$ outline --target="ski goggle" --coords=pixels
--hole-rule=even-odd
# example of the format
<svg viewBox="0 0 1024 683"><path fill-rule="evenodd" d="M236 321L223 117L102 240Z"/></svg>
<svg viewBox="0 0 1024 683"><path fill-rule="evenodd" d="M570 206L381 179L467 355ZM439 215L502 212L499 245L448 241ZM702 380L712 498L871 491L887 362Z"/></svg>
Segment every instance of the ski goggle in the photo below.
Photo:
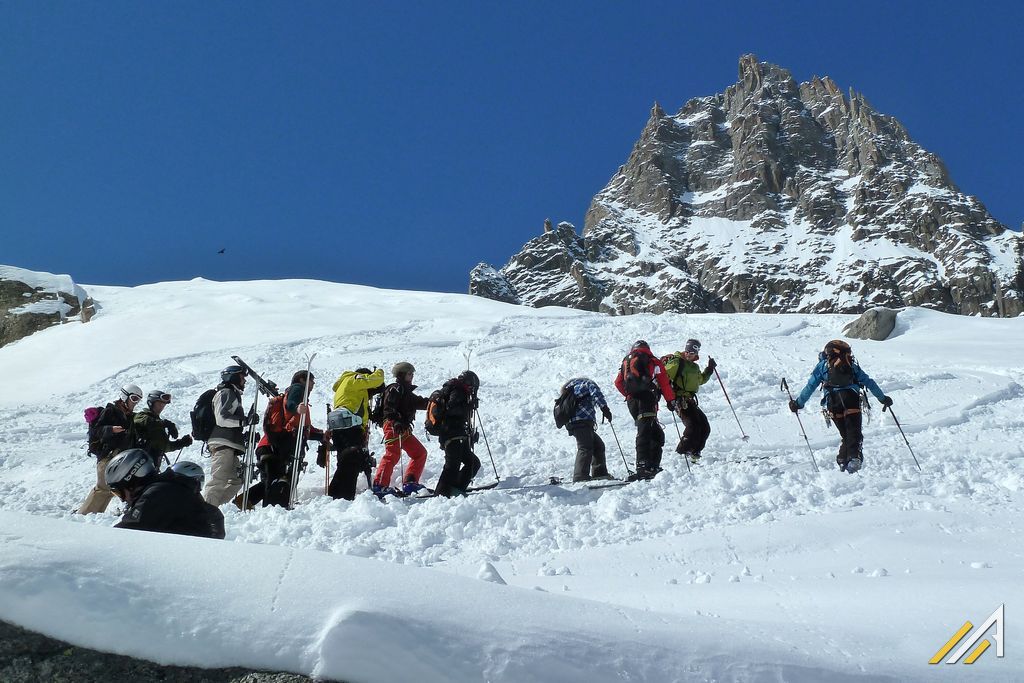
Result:
<svg viewBox="0 0 1024 683"><path fill-rule="evenodd" d="M133 402L137 402L141 401L142 398L143 397L139 394L132 393L127 395L127 399Z"/></svg>
<svg viewBox="0 0 1024 683"><path fill-rule="evenodd" d="M158 395L153 395L148 398L150 402L160 401L168 404L171 403L172 396L168 393L163 393Z"/></svg>

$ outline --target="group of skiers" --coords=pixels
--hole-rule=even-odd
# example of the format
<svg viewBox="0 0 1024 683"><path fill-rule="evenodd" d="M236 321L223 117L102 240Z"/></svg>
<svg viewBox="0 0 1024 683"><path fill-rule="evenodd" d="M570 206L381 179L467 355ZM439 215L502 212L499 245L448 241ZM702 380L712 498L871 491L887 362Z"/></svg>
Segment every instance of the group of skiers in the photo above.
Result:
<svg viewBox="0 0 1024 683"><path fill-rule="evenodd" d="M450 379L428 397L416 394L415 367L405 360L392 366L393 381L386 384L383 369L360 368L343 372L333 384L333 398L324 430L313 426L308 398L316 380L308 369L296 372L283 394L235 357L237 363L222 370L218 387L202 394L192 414L193 435L179 438L176 424L159 416L173 397L159 389L146 395L146 408L135 413L143 393L134 383L123 386L117 399L103 408L88 408L89 452L97 456L97 482L79 509L80 515L104 511L114 494L128 504L118 526L224 538L224 522L218 506L230 502L245 510L260 504L290 507L308 440L319 443L317 463L325 468L335 459L334 473L325 490L332 498L353 500L360 474L377 497L425 494L450 497L465 494L482 464L473 449L479 438L476 422L480 378L470 369ZM699 461L712 429L696 398L700 389L717 371L713 357L700 369L700 340L689 339L681 351L658 358L645 340L635 341L613 380L636 425L636 470L627 481L651 479L660 471L666 434L657 417L661 400L684 427L675 450L692 464ZM887 408L893 402L857 364L847 343L835 339L827 343L804 389L788 404L793 413L801 410L817 387L822 386L822 406L841 433L841 444L836 460L840 470L853 473L863 466L861 402L865 386ZM604 443L596 431L598 411L610 423L613 415L598 384L582 376L564 384L555 407L556 426L565 426L578 445L572 481L610 480ZM412 430L418 411L426 411L425 432L438 437L444 456L444 467L432 492L420 482L428 452ZM166 453L191 445L193 437L205 442L211 461L209 478L204 481L203 467L193 462L170 463ZM253 408L247 412L242 398L249 375L271 399L262 417L263 437L256 441L261 420ZM383 432L384 454L376 464L369 448L370 424L377 424ZM258 463L260 481L248 487L248 452ZM403 453L409 457L397 487L391 483Z"/></svg>

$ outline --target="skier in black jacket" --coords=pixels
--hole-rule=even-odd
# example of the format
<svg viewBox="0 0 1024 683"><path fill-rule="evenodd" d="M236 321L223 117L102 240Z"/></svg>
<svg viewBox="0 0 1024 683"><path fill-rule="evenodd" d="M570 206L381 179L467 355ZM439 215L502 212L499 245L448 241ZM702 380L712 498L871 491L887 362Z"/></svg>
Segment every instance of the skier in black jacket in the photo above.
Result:
<svg viewBox="0 0 1024 683"><path fill-rule="evenodd" d="M480 382L478 376L474 372L467 370L455 378L448 380L441 389L445 409L439 441L445 453L445 463L435 489L435 494L447 497L464 494L481 466L481 462L472 449L479 437L478 432L472 426L473 414L478 404L477 393Z"/></svg>
<svg viewBox="0 0 1024 683"><path fill-rule="evenodd" d="M170 470L161 474L156 469L147 452L137 447L125 451L110 461L106 469L106 480L112 492L128 504L121 519L114 527L213 538L224 538L223 515L199 496L193 479Z"/></svg>

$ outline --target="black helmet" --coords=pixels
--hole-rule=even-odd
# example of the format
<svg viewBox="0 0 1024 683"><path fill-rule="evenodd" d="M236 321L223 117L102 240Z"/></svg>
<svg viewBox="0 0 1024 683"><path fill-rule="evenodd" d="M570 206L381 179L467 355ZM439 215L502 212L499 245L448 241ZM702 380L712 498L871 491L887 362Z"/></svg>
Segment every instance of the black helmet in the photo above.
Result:
<svg viewBox="0 0 1024 683"><path fill-rule="evenodd" d="M638 340L632 345L631 350L633 350L641 348L645 349L650 350L650 346L646 341L641 339L642 340Z"/></svg>
<svg viewBox="0 0 1024 683"><path fill-rule="evenodd" d="M169 468L177 474L190 478L194 482L196 493L200 492L205 482L205 474L203 468L199 464L188 461L180 461L171 465Z"/></svg>
<svg viewBox="0 0 1024 683"><path fill-rule="evenodd" d="M474 391L478 390L480 383L479 378L476 373L470 370L467 370L460 374L458 378L459 380L468 386Z"/></svg>
<svg viewBox="0 0 1024 683"><path fill-rule="evenodd" d="M245 375L245 370L241 366L235 365L226 367L222 370L220 376L223 383L237 383L238 379Z"/></svg>
<svg viewBox="0 0 1024 683"><path fill-rule="evenodd" d="M105 478L108 486L115 491L119 491L137 486L153 475L158 473L152 459L147 452L139 448L133 448L124 451L110 461L105 469Z"/></svg>
<svg viewBox="0 0 1024 683"><path fill-rule="evenodd" d="M147 396L147 405L152 408L155 402L162 402L167 404L171 404L172 395L159 389L150 392Z"/></svg>

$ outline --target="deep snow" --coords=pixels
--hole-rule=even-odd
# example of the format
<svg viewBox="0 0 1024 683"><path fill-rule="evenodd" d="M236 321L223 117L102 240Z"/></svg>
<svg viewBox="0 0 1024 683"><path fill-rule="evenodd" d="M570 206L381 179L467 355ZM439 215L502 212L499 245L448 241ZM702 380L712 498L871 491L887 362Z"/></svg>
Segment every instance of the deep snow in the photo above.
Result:
<svg viewBox="0 0 1024 683"><path fill-rule="evenodd" d="M853 477L834 471L836 436L810 405L802 416L822 474L817 474L778 384L782 376L799 392L824 341L838 336L849 315L678 315L613 317L562 309L528 309L460 295L392 291L311 281L220 283L197 280L132 288L88 287L100 310L93 322L51 328L0 350L0 512L0 617L72 642L179 664L259 666L361 681L394 680L395 666L428 680L783 680L1024 678L1012 635L1003 659L990 650L975 665L928 666L927 660L967 618L977 625L1002 602L1014 622L1024 566L1018 521L1024 499L1024 369L1020 360L1024 321L958 317L920 310L903 311L890 341L852 343L863 366L890 395L924 471L919 474L899 433L877 405L866 431L866 469ZM365 493L351 503L323 497L323 472L313 466L300 482L301 505L292 511L262 509L247 515L225 506L229 543L109 530L115 512L84 519L72 513L91 484L92 462L85 454L82 408L109 400L122 382L169 390L176 398L164 414L184 426L192 403L235 353L282 385L311 351L317 351L314 424L320 425L331 382L343 369L411 360L424 395L470 363L481 376L481 416L502 486L462 500L380 501ZM631 467L634 429L610 379L633 339L644 338L661 354L696 336L715 359L750 441L745 443L714 378L700 393L715 432L692 477L672 452L676 434L666 412L666 471L653 481L605 491L544 485L550 475L570 476L574 442L551 423L550 406L562 381L585 373L600 383L613 408L616 432ZM608 425L600 427L614 474L626 471ZM435 482L443 459L431 440L425 481ZM480 484L495 478L482 441ZM194 445L181 458L202 461Z"/></svg>

